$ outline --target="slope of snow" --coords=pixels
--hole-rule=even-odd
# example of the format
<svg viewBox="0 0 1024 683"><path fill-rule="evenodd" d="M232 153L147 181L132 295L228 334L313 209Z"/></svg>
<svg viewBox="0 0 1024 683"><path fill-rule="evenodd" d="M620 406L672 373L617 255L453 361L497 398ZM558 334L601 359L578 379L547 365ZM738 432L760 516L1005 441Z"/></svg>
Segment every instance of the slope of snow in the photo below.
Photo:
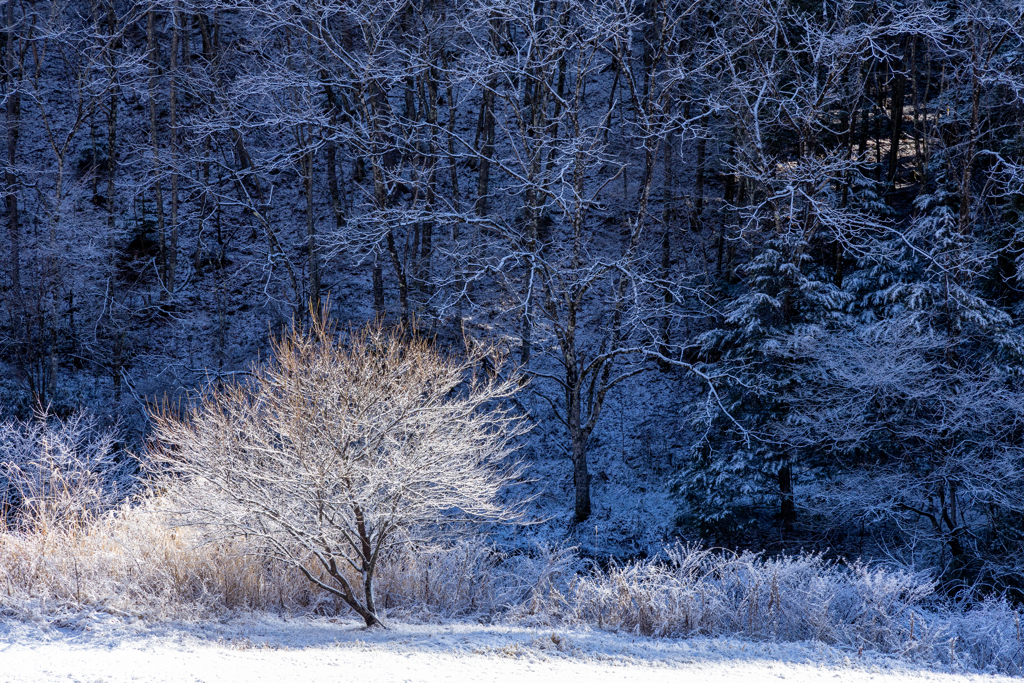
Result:
<svg viewBox="0 0 1024 683"><path fill-rule="evenodd" d="M510 681L536 680L540 674L559 682L644 681L828 681L861 682L1012 680L1004 677L943 672L868 652L850 652L818 643L761 643L728 638L656 639L584 629L530 628L464 623L428 624L392 624L389 630L366 631L357 622L324 618L291 620L268 617L240 619L225 623L154 625L108 617L84 616L73 620L49 624L0 623L0 683L24 683L60 680L82 682L267 682L316 680L373 682Z"/></svg>

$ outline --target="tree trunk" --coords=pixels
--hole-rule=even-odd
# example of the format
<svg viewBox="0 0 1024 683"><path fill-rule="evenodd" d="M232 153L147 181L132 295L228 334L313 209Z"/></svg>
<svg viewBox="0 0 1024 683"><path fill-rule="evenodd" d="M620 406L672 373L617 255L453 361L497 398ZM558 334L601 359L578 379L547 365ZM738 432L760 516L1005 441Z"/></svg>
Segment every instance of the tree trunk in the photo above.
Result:
<svg viewBox="0 0 1024 683"><path fill-rule="evenodd" d="M106 203L108 238L110 246L113 247L116 224L116 177L118 161L117 144L117 129L119 89L115 84L118 74L113 55L113 45L107 52L107 72L111 82L108 107L107 134L107 174ZM108 7L107 17L108 29L112 35L116 32L116 14L111 3Z"/></svg>
<svg viewBox="0 0 1024 683"><path fill-rule="evenodd" d="M386 236L386 246L398 281L401 317L402 325L408 325L410 321L410 314L408 285L408 281L404 265L397 248L393 231L389 229Z"/></svg>
<svg viewBox="0 0 1024 683"><path fill-rule="evenodd" d="M7 96L5 117L7 130L6 142L7 156L7 166L4 176L10 250L8 259L11 288L8 298L11 320L20 321L23 306L20 276L21 252L21 239L17 187L17 177L14 171L18 158L17 150L20 127L20 76L17 72L15 58L14 9L15 1L9 0L6 4L6 21L8 28L6 36L4 75ZM16 328L20 322L15 322Z"/></svg>
<svg viewBox="0 0 1024 683"><path fill-rule="evenodd" d="M697 141L695 179L693 209L691 220L691 231L700 232L703 227L702 217L705 200L705 174L707 143L706 137L702 134ZM707 116L701 118L702 126L706 125ZM673 154L670 148L667 153Z"/></svg>
<svg viewBox="0 0 1024 683"><path fill-rule="evenodd" d="M161 166L158 143L158 132L156 94L159 73L158 60L158 52L155 33L155 13L151 8L147 13L147 35L149 79L148 84L150 127L150 141L153 159L153 187L155 196L159 251L158 255L159 297L161 301L166 300L169 289L168 282L168 251L167 236L165 232L165 219L162 190L161 173Z"/></svg>
<svg viewBox="0 0 1024 683"><path fill-rule="evenodd" d="M905 89L905 78L902 72L894 72L891 90L891 107L890 111L891 131L887 179L890 184L894 183L899 167L899 159L900 143L904 113Z"/></svg>
<svg viewBox="0 0 1024 683"><path fill-rule="evenodd" d="M383 317L386 312L382 268L375 254L372 267L372 293L374 304L374 310L377 317Z"/></svg>
<svg viewBox="0 0 1024 683"><path fill-rule="evenodd" d="M584 522L591 514L590 479L585 442L574 435L572 446L573 450L573 455L575 498L575 521Z"/></svg>
<svg viewBox="0 0 1024 683"><path fill-rule="evenodd" d="M170 121L171 206L170 219L170 240L168 244L166 286L169 293L173 296L175 289L178 237L179 184L177 164L179 149L179 139L177 121L177 76L179 44L180 0L176 0L172 20L173 24L172 33L170 65L169 109Z"/></svg>
<svg viewBox="0 0 1024 683"><path fill-rule="evenodd" d="M979 111L981 84L978 74L978 68L976 64L972 64L971 79L972 104L970 126L968 134L968 143L964 161L963 172L960 181L959 230L961 234L967 234L971 228L971 213L972 191L971 184L975 153L978 145L980 117Z"/></svg>
<svg viewBox="0 0 1024 683"><path fill-rule="evenodd" d="M676 215L675 156L671 133L669 133L667 143L664 150L663 162L665 182L664 187L664 207L663 211L659 278L664 288L663 299L664 309L662 317L658 352L663 358L669 355L670 328L671 316L669 310L673 301L672 293L668 283L671 272L671 234ZM659 366L664 372L672 366L663 359L659 359Z"/></svg>
<svg viewBox="0 0 1024 683"><path fill-rule="evenodd" d="M455 151L455 136L456 114L454 100L454 94L450 77L446 83L446 97L448 108L447 137L449 179L451 186L451 200L456 213L460 213L461 207L460 187L458 178L457 157ZM460 220L455 220L452 224L452 240L457 243L460 236Z"/></svg>
<svg viewBox="0 0 1024 683"><path fill-rule="evenodd" d="M313 583L342 598L345 603L363 619L367 628L377 627L386 628L385 624L377 615L374 610L367 608L357 599L353 588L343 574L338 570L336 561L332 556L326 563L326 571L335 581L338 587L328 585L315 576L304 566L299 567L300 571ZM372 582L368 589L364 580L364 591L372 596Z"/></svg>
<svg viewBox="0 0 1024 683"><path fill-rule="evenodd" d="M313 193L314 152L311 148L306 154L303 166L303 180L306 199L306 212L307 244L309 271L309 306L311 315L318 315L321 307L320 297L321 285L319 254L316 236ZM312 146L312 140L306 141Z"/></svg>
<svg viewBox="0 0 1024 683"><path fill-rule="evenodd" d="M578 377L575 383L570 378L571 385L568 392L569 405L568 410L568 420L571 442L573 469L573 479L575 495L574 513L576 522L580 523L586 520L591 514L590 477L588 468L587 447L589 432L582 424L581 406L582 400L579 383L583 379Z"/></svg>
<svg viewBox="0 0 1024 683"><path fill-rule="evenodd" d="M787 462L779 468L777 475L780 497L780 511L779 516L785 532L791 532L796 518L795 502L792 481L792 474L791 465Z"/></svg>
<svg viewBox="0 0 1024 683"><path fill-rule="evenodd" d="M344 205L339 188L337 160L337 146L333 136L329 134L325 147L327 183L336 226L340 228L344 221ZM338 109L333 89L329 84L324 86L327 99L332 131L336 125Z"/></svg>
<svg viewBox="0 0 1024 683"><path fill-rule="evenodd" d="M865 161L867 152L867 143L869 135L869 129L871 114L871 106L868 92L870 81L870 73L864 81L865 94L861 101L860 116L860 128L857 147L857 161Z"/></svg>
<svg viewBox="0 0 1024 683"><path fill-rule="evenodd" d="M476 215L480 217L486 216L489 190L490 170L490 160L494 152L495 119L493 111L494 95L494 90L497 86L497 78L495 77L489 80L485 89L481 106L482 116L482 129L483 141L479 155L479 162L476 203L474 207Z"/></svg>
<svg viewBox="0 0 1024 683"><path fill-rule="evenodd" d="M438 154L435 132L438 128L438 101L437 74L435 69L432 67L425 70L420 80L421 98L426 100L423 109L424 117L428 123L426 159L425 165L428 170L426 186L426 208L429 215L436 209L436 197ZM416 275L420 290L428 296L432 293L430 282L432 273L431 262L433 255L433 238L434 222L426 219L422 224L418 268Z"/></svg>

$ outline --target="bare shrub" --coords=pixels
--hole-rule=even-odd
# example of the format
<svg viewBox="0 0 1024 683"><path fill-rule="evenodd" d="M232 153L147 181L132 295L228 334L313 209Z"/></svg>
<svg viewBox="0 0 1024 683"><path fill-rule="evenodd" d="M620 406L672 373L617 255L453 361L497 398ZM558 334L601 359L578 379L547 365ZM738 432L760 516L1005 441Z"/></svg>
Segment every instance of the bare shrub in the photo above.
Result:
<svg viewBox="0 0 1024 683"><path fill-rule="evenodd" d="M254 371L254 382L221 387L181 418L166 411L155 415L156 446L150 456L150 469L176 503L176 524L200 526L214 537L245 538L322 589L336 595L370 625L383 625L374 590L375 573L383 558L398 544L436 541L448 528L476 521L513 521L518 510L498 496L522 474L519 465L509 460L512 439L521 432L521 422L497 404L519 388L515 377L501 378L499 361L492 359L491 372L477 374L485 358L480 350L463 359L445 358L425 340L375 326L341 339L323 316L316 317L307 331L297 329L275 343L275 361Z"/></svg>
<svg viewBox="0 0 1024 683"><path fill-rule="evenodd" d="M486 536L471 536L446 543L427 546L420 544L405 544L395 547L380 567L377 584L383 603L391 614L420 618L443 617L494 619L520 624L547 625L562 618L566 610L565 596L581 565L574 548L537 543L527 551L508 553L496 549Z"/></svg>
<svg viewBox="0 0 1024 683"><path fill-rule="evenodd" d="M1021 615L1004 601L989 601L969 609L946 605L934 594L935 583L923 574L860 564L844 565L811 555L768 559L753 553L735 554L678 546L668 551L668 560L653 560L612 566L606 571L596 570L577 578L559 605L568 621L656 636L739 635L768 640L817 640L832 644L869 648L972 669L990 669L1019 674L1024 664L1024 646L1020 632Z"/></svg>
<svg viewBox="0 0 1024 683"><path fill-rule="evenodd" d="M933 584L918 574L854 565L847 567L828 562L816 555L765 559L754 553L731 554L678 546L668 552L669 561L648 561L610 567L607 572L593 572L576 582L571 599L579 619L607 627L633 629L644 634L674 636L740 634L758 638L790 640L814 639L830 643L873 646L892 651L903 641L903 627L909 628L911 612L933 593Z"/></svg>
<svg viewBox="0 0 1024 683"><path fill-rule="evenodd" d="M376 582L383 606L389 613L421 617L464 617L493 612L499 608L501 591L497 577L496 568L501 559L484 537L473 536L459 539L452 543L426 545L409 543L395 545L381 563Z"/></svg>
<svg viewBox="0 0 1024 683"><path fill-rule="evenodd" d="M7 584L0 587L0 603L8 613L34 619L87 619L96 612L158 620L209 618L249 609L303 611L309 609L316 597L307 582L300 582L276 563L254 563L248 545L229 541L206 545L197 530L168 528L162 521L161 500L147 499L132 506L126 505L85 526L17 533L0 533L0 573Z"/></svg>
<svg viewBox="0 0 1024 683"><path fill-rule="evenodd" d="M515 555L507 559L502 567L511 598L508 602L512 607L510 617L517 620L538 623L545 623L562 618L568 606L566 601L572 582L583 567L573 547L554 546L537 542L532 553Z"/></svg>
<svg viewBox="0 0 1024 683"><path fill-rule="evenodd" d="M522 624L579 623L655 636L741 636L774 641L815 640L842 646L873 649L965 670L987 670L1019 675L1024 673L1024 642L1021 612L1002 600L952 604L939 597L929 576L904 570L834 562L808 555L775 558L675 546L662 558L582 572L574 549L538 545L529 553L501 554L481 535L438 540L437 525L410 526L380 547L374 576L379 610L410 618L498 618ZM106 467L113 439L83 415L68 421L4 426L3 436L11 459L5 466L5 493L21 505L18 521L0 529L0 614L84 625L98 612L151 619L207 618L247 610L334 614L348 603L305 579L309 574L323 579L322 559L300 542L281 539L276 547L260 536L211 535L220 525L167 526L168 513L181 513L179 494L151 495L115 506L117 470ZM351 586L364 579L357 562L339 563L336 569ZM276 553L286 542L291 561L282 562Z"/></svg>
<svg viewBox="0 0 1024 683"><path fill-rule="evenodd" d="M549 622L548 608L557 602L574 575L578 562L573 548L553 548L540 543L529 553L505 553L495 549L485 536L473 536L448 543L428 545L401 544L382 564L377 582L385 605L396 613L417 616L500 618L517 622L530 621Z"/></svg>
<svg viewBox="0 0 1024 683"><path fill-rule="evenodd" d="M149 496L132 506L126 505L88 525L42 531L0 533L0 614L65 622L88 621L95 612L157 620L218 618L246 610L333 615L347 606L308 582L301 574L263 554L259 544L240 539L212 542L200 529L167 527L165 501ZM573 573L563 574L557 563L573 557L571 551L548 552L542 547L536 554L507 556L496 551L484 536L469 536L427 546L412 542L391 546L381 560L375 580L379 606L393 616L414 619L457 618L497 618L507 613L516 621L524 616L516 607L535 587L549 586L554 575L566 583ZM309 555L304 561L309 571L315 571L316 559ZM349 579L354 582L359 576L348 566Z"/></svg>
<svg viewBox="0 0 1024 683"><path fill-rule="evenodd" d="M950 646L946 648L937 648L935 653L942 661L959 670L991 670L1024 676L1024 616L1019 609L1015 610L1004 600L987 600L967 610L948 612L941 617L945 623L945 634Z"/></svg>
<svg viewBox="0 0 1024 683"><path fill-rule="evenodd" d="M1024 643L1021 632L1022 615L1003 600L991 600L968 607L946 604L932 593L932 583L917 573L826 562L816 555L775 559L678 547L669 551L669 561L650 560L578 574L579 561L573 550L540 545L531 553L503 555L490 546L485 537L475 536L430 546L408 543L390 546L376 574L380 606L403 618L495 618L526 625L574 623L657 636L741 636L772 641L817 640L842 646L879 650L963 670L987 670L1019 675L1024 672ZM0 614L86 625L96 612L158 620L225 616L243 610L328 614L346 608L287 566L267 558L257 561L261 547L238 538L213 544L199 529L166 527L160 499L148 498L133 507L125 506L87 525L41 531L0 533ZM309 556L306 565L312 571L317 560Z"/></svg>
<svg viewBox="0 0 1024 683"><path fill-rule="evenodd" d="M254 570L243 549L224 543L200 548L197 532L170 529L154 514L161 502L151 498L126 502L126 496L134 486L129 455L118 447L115 431L102 429L93 416L79 413L62 420L43 414L28 423L10 422L0 425L0 501L5 511L5 524L0 524L0 603L7 612L32 617L84 618L93 611L158 618L170 616L197 616L239 607L267 608L269 601L259 595L278 583L279 569Z"/></svg>
<svg viewBox="0 0 1024 683"><path fill-rule="evenodd" d="M0 453L4 454L0 466L0 523L16 529L41 531L87 524L113 507L126 495L130 485L127 454L118 447L115 430L101 428L94 416L81 411L62 421L41 411L32 422L11 421L0 423Z"/></svg>

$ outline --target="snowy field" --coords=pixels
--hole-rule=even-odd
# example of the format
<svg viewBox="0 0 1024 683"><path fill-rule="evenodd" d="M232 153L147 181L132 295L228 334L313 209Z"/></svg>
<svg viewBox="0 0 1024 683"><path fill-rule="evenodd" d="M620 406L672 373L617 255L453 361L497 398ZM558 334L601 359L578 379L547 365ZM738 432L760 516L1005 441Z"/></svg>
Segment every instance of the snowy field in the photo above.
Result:
<svg viewBox="0 0 1024 683"><path fill-rule="evenodd" d="M0 623L0 683L67 681L83 683L158 682L210 683L304 681L357 681L361 683L409 681L514 681L539 680L600 682L605 681L831 681L884 683L902 681L1011 681L1004 676L964 675L919 666L896 658L834 648L818 643L761 643L728 638L656 639L598 631L515 627L461 623L419 625L393 624L388 631L368 631L356 622L321 618L291 620L263 617L220 623L149 625L112 618L84 618L48 624Z"/></svg>

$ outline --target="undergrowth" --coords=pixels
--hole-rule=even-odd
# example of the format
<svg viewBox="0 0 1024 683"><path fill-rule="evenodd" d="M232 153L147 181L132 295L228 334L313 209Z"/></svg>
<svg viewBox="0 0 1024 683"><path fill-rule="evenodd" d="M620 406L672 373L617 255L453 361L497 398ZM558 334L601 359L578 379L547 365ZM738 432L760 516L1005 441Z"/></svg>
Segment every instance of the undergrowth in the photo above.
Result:
<svg viewBox="0 0 1024 683"><path fill-rule="evenodd" d="M574 579L561 606L563 619L653 636L743 636L758 640L787 641L815 640L841 646L873 649L927 663L943 663L957 670L986 670L1018 675L1024 674L1024 642L1021 631L1022 613L1001 598L953 604L937 595L932 579L920 573L859 563L841 564L808 554L770 559L754 553L735 553L679 546L666 550L667 559L645 561L591 571Z"/></svg>
<svg viewBox="0 0 1024 683"><path fill-rule="evenodd" d="M376 580L378 599L392 619L474 618L530 625L572 624L663 637L736 636L775 641L816 640L844 647L873 649L956 669L1024 675L1024 643L1021 612L999 598L953 604L939 596L929 576L897 568L837 563L812 554L775 558L679 546L668 548L660 558L587 570L572 549L537 546L530 553L502 554L480 536L431 545L400 543L381 563ZM345 606L319 591L296 572L285 570L244 540L206 538L198 528L168 526L159 495L136 496L131 503L117 497L117 489L89 471L98 463L112 468L111 441L78 439L41 425L34 434L21 433L44 446L32 451L9 432L1 435L12 456L0 471L0 503L8 513L0 518L0 613L11 618L64 622L95 612L155 620L217 618L248 610L272 613L337 614ZM88 446L89 459L70 457L83 444Z"/></svg>

